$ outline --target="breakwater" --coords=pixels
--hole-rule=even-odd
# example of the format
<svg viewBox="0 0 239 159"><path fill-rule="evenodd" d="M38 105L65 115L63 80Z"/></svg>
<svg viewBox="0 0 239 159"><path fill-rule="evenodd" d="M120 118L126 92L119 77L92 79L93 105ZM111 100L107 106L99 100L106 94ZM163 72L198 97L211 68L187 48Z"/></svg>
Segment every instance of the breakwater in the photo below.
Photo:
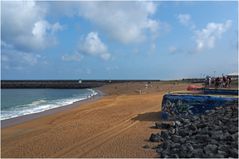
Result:
<svg viewBox="0 0 239 159"><path fill-rule="evenodd" d="M1 82L1 88L93 88L101 86L107 83L106 81L88 81L70 80L4 80L2 81Z"/></svg>
<svg viewBox="0 0 239 159"><path fill-rule="evenodd" d="M115 83L134 82L157 82L161 80L1 80L1 88L65 88L63 89L68 88L93 88L102 86L106 84Z"/></svg>

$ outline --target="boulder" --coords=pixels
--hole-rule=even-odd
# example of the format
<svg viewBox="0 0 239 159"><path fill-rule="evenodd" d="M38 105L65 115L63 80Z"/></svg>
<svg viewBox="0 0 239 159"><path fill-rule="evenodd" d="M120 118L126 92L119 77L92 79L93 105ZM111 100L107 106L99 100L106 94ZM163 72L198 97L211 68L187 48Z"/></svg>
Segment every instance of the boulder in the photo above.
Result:
<svg viewBox="0 0 239 159"><path fill-rule="evenodd" d="M157 133L158 134L154 134L152 133L149 139L149 141L153 142L157 142L161 141L161 138L159 134Z"/></svg>

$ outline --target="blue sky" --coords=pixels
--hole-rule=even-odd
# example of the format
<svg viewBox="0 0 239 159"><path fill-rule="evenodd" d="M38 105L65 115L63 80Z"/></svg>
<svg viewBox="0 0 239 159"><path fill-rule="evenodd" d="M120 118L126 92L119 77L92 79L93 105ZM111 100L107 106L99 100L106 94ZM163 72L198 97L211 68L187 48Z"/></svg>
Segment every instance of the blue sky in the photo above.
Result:
<svg viewBox="0 0 239 159"><path fill-rule="evenodd" d="M175 79L195 77L201 77L205 74L212 75L218 75L237 72L238 64L238 40L237 36L238 32L237 2L202 2L157 1L109 2L56 2L23 1L13 2L1 1L1 78L4 79Z"/></svg>

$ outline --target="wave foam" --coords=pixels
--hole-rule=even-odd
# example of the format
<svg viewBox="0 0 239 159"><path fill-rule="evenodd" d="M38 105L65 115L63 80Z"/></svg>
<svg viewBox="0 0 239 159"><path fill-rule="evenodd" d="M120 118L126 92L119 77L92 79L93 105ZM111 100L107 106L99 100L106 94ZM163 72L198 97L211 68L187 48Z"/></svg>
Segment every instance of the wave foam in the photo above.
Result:
<svg viewBox="0 0 239 159"><path fill-rule="evenodd" d="M39 100L33 101L32 103L15 107L15 109L13 110L6 110L8 111L2 110L1 113L1 120L4 120L21 116L31 114L37 113L56 108L68 105L78 101L80 101L88 99L98 94L95 90L91 89L87 89L91 92L90 93L85 95L86 96L68 98L64 99L52 100L49 101L41 99Z"/></svg>

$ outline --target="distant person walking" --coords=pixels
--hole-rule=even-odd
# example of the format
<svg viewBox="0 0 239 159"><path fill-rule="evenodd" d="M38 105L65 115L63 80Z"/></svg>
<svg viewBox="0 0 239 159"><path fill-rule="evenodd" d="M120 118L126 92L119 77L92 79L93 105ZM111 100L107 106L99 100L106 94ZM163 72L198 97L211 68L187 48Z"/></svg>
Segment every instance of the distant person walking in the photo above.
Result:
<svg viewBox="0 0 239 159"><path fill-rule="evenodd" d="M216 77L215 82L215 88L218 88L219 87L221 82L220 83L220 78L218 77Z"/></svg>
<svg viewBox="0 0 239 159"><path fill-rule="evenodd" d="M227 80L226 76L223 75L223 86L224 88L227 87Z"/></svg>
<svg viewBox="0 0 239 159"><path fill-rule="evenodd" d="M209 76L208 83L209 89L211 86L212 82L212 78L210 77Z"/></svg>
<svg viewBox="0 0 239 159"><path fill-rule="evenodd" d="M227 79L228 87L231 87L231 82L232 80L230 79L232 78L227 76Z"/></svg>
<svg viewBox="0 0 239 159"><path fill-rule="evenodd" d="M209 78L211 77L207 76L206 75L205 82L205 87L209 87Z"/></svg>

